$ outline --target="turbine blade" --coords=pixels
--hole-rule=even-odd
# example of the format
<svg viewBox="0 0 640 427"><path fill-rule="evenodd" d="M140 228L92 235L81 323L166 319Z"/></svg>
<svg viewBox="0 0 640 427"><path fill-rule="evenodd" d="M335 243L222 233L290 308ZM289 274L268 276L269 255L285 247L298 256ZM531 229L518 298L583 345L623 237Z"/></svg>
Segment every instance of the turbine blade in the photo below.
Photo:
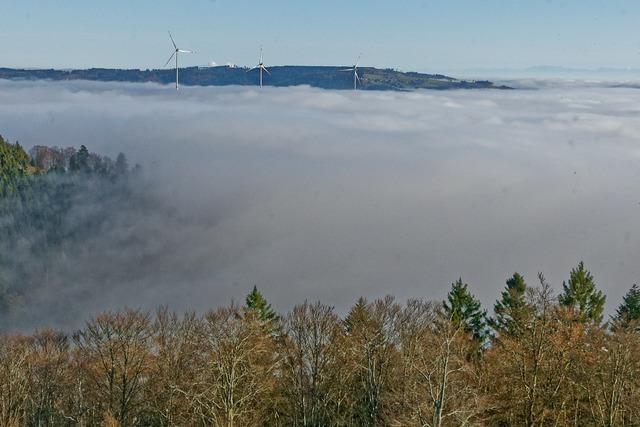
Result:
<svg viewBox="0 0 640 427"><path fill-rule="evenodd" d="M175 50L170 57L164 65L163 68L166 67L176 54Z"/></svg>
<svg viewBox="0 0 640 427"><path fill-rule="evenodd" d="M267 71L267 74L271 75L271 74L267 68L263 66L261 67L266 73Z"/></svg>
<svg viewBox="0 0 640 427"><path fill-rule="evenodd" d="M247 69L247 73L256 69L260 67L257 66L255 66L253 67L248 70Z"/></svg>
<svg viewBox="0 0 640 427"><path fill-rule="evenodd" d="M174 40L170 31L168 31L171 41L173 45L176 50L178 49Z"/></svg>
<svg viewBox="0 0 640 427"><path fill-rule="evenodd" d="M188 50L178 49L179 52L184 53L194 53L196 52L192 50Z"/></svg>
<svg viewBox="0 0 640 427"><path fill-rule="evenodd" d="M359 64L359 62L361 58L362 54L359 54L359 55L356 60L355 63L354 68L357 68Z"/></svg>
<svg viewBox="0 0 640 427"><path fill-rule="evenodd" d="M348 68L350 69L344 69L338 70L341 72L350 72L355 70L352 68Z"/></svg>

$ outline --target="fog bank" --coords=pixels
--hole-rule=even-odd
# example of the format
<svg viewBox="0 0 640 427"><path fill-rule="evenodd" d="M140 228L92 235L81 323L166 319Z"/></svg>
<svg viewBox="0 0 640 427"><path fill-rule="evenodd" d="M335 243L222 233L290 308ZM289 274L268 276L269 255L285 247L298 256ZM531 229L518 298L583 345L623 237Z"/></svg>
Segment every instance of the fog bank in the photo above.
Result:
<svg viewBox="0 0 640 427"><path fill-rule="evenodd" d="M344 311L360 295L372 298L391 293L401 299L411 297L444 298L452 281L462 276L490 310L508 275L519 270L532 285L541 270L557 290L580 259L584 261L608 296L607 307L611 312L629 287L640 280L640 91L631 87L615 88L585 84L561 85L522 83L535 90L423 92L410 93L326 91L307 88L182 88L178 94L169 87L147 84L111 84L80 82L0 82L0 134L29 148L33 145L88 146L91 151L114 156L121 151L144 168L155 196L171 214L113 221L113 230L95 237L90 252L82 255L82 269L54 281L35 301L23 324L77 327L90 313L124 306L150 308L167 303L177 309L205 309L241 299L255 283L278 309L285 310L305 299L319 299ZM110 252L113 238L136 238L135 250L114 255ZM117 284L111 274L88 274L93 271L119 271ZM68 305L72 310L43 310Z"/></svg>

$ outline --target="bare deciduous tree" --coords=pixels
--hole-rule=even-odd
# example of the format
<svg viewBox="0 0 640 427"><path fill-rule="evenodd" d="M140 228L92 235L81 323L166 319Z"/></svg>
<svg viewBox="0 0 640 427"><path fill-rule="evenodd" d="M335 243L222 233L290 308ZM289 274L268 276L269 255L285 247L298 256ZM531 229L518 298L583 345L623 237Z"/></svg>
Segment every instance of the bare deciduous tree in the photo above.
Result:
<svg viewBox="0 0 640 427"><path fill-rule="evenodd" d="M341 416L344 405L344 389L340 386L346 382L346 378L341 378L342 367L339 362L342 349L340 340L342 331L339 319L331 307L317 303L313 304L307 302L297 306L283 319L282 334L279 340L278 350L281 358L281 368L279 372L280 392L281 399L280 410L285 425L305 426L334 425Z"/></svg>
<svg viewBox="0 0 640 427"><path fill-rule="evenodd" d="M353 420L357 425L373 426L382 424L386 410L385 403L389 401L386 396L391 393L392 384L396 377L399 357L398 347L399 335L396 327L401 310L399 306L392 297L387 297L368 304L365 299L360 299L352 309L345 320L346 340L346 349L348 357L349 368L353 373L350 388L353 398L351 403Z"/></svg>
<svg viewBox="0 0 640 427"><path fill-rule="evenodd" d="M269 409L269 398L274 385L273 372L277 364L272 336L261 320L252 312L245 312L233 305L208 314L205 318L202 330L202 358L196 374L197 383L182 392L190 399L193 409L200 419L199 422L205 425L226 426L230 427L256 425L266 418Z"/></svg>
<svg viewBox="0 0 640 427"><path fill-rule="evenodd" d="M100 416L106 412L122 425L135 424L139 417L139 410L143 402L144 389L147 383L151 357L151 331L149 315L138 311L128 310L121 313L109 313L101 315L88 322L85 328L75 333L73 337L76 347L76 355L78 366L86 380L86 392L92 404L87 410L91 412L90 418Z"/></svg>
<svg viewBox="0 0 640 427"><path fill-rule="evenodd" d="M20 426L25 424L27 417L27 412L29 385L27 373L27 366L29 353L26 338L22 336L17 335L15 336L6 336L0 337L0 424L9 427Z"/></svg>
<svg viewBox="0 0 640 427"><path fill-rule="evenodd" d="M195 416L190 396L197 384L202 380L199 375L200 371L206 360L204 348L203 322L193 313L187 313L181 319L174 313L170 313L166 307L161 307L156 314L156 318L153 328L153 363L149 382L148 405L150 416L155 423L165 426L193 425L198 420Z"/></svg>
<svg viewBox="0 0 640 427"><path fill-rule="evenodd" d="M400 329L402 333L402 364L406 367L404 371L402 392L403 410L396 414L393 420L394 425L434 427L470 425L477 421L481 398L481 393L478 386L476 367L472 355L478 345L460 323L452 321L438 306L415 301L407 304Z"/></svg>

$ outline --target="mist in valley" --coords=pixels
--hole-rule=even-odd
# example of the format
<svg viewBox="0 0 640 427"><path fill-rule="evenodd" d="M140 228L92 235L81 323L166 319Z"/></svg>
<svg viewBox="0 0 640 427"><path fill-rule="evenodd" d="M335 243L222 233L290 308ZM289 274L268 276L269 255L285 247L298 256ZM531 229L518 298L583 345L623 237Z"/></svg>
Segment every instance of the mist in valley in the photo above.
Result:
<svg viewBox="0 0 640 427"><path fill-rule="evenodd" d="M71 223L85 216L87 209L104 213L105 220L79 243L54 256L58 263L20 253L21 261L43 280L8 320L9 330L47 326L76 328L91 314L124 306L149 309L165 303L178 310L205 310L243 299L254 284L282 311L301 301L319 299L343 312L359 296L374 298L390 293L402 300L411 297L444 298L454 280L461 276L489 309L511 273L519 270L532 285L541 270L558 290L573 266L583 259L608 297L607 308L611 313L629 287L640 279L638 262L640 206L640 92L630 87L522 83L530 90L488 91L349 92L298 88L183 87L178 94L167 85L75 82L0 82L0 134L28 148L36 145L88 147L90 151L115 157L121 151L143 171L131 189L133 203L92 196L66 219Z"/></svg>

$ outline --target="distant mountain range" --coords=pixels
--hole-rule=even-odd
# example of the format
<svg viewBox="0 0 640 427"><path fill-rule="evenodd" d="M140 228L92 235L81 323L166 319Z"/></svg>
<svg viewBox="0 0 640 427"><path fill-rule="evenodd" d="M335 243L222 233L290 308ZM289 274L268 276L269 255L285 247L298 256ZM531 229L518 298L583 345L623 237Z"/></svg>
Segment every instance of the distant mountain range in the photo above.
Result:
<svg viewBox="0 0 640 427"><path fill-rule="evenodd" d="M393 90L434 89L438 90L457 89L510 89L505 86L500 86L485 80L460 80L443 75L412 72L401 72L396 70L363 67L358 69L362 83L360 88L367 90ZM175 70L169 69L140 70L136 69L110 69L98 68L73 70L0 68L0 79L31 80L42 79L59 81L66 80L83 80L109 82L153 82L163 84L172 84L175 80ZM275 66L269 68L271 75L265 75L265 85L280 87L302 85L328 89L353 89L353 74L339 71L346 67L328 66ZM180 84L193 86L258 85L257 69L249 73L247 68L227 66L215 67L190 67L180 69Z"/></svg>

